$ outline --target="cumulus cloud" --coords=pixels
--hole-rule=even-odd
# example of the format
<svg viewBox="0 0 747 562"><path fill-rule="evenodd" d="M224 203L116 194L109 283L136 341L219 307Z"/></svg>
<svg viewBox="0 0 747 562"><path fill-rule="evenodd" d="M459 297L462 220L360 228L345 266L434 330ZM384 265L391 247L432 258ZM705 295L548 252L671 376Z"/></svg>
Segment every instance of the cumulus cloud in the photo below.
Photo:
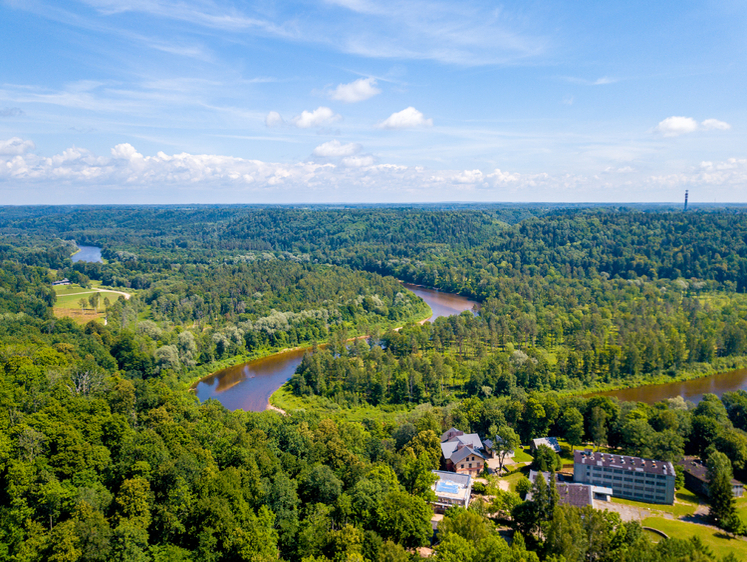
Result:
<svg viewBox="0 0 747 562"><path fill-rule="evenodd" d="M338 140L335 139L318 146L314 149L313 153L315 156L328 157L342 157L351 156L358 153L362 148L360 144L354 143L343 144Z"/></svg>
<svg viewBox="0 0 747 562"><path fill-rule="evenodd" d="M13 137L7 140L0 140L0 155L20 155L25 153L30 150L33 150L35 146L32 141L25 141L18 137Z"/></svg>
<svg viewBox="0 0 747 562"><path fill-rule="evenodd" d="M265 119L265 125L269 128L283 125L284 121L278 112L274 111L270 111L267 115Z"/></svg>
<svg viewBox="0 0 747 562"><path fill-rule="evenodd" d="M25 114L21 108L17 107L8 107L0 109L0 117L12 117L21 116Z"/></svg>
<svg viewBox="0 0 747 562"><path fill-rule="evenodd" d="M725 122L715 119L707 119L702 122L703 129L708 130L727 130L731 129L731 125Z"/></svg>
<svg viewBox="0 0 747 562"><path fill-rule="evenodd" d="M651 194L663 194L662 189L707 188L710 193L731 200L747 200L747 158L735 158L719 161L706 161L671 174L647 175L627 167L607 169L595 176L567 173L515 172L497 168L492 171L476 169L433 169L377 162L375 156L350 152L360 150L355 145L327 143L322 152L339 155L334 162L305 161L285 163L270 162L212 154L192 154L188 153L144 155L128 142L113 146L108 156L97 156L85 148L72 147L50 157L41 156L29 150L34 146L30 140L13 138L0 142L0 189L17 191L19 197L35 188L47 190L50 197L64 186L74 186L78 193L111 190L142 190L141 200L148 202L151 192L165 191L175 198L189 190L209 193L212 201L222 191L224 200L241 200L238 194L250 191L269 201L291 201L315 192L330 202L369 196L382 201L405 200L453 200L455 193L470 193L465 198L472 200L531 200L562 195L567 201L605 200L605 194L628 194L628 200L650 200ZM193 195L183 195L182 200L192 200Z"/></svg>
<svg viewBox="0 0 747 562"><path fill-rule="evenodd" d="M376 87L376 79L370 78L362 78L347 84L339 84L336 89L329 92L329 97L334 100L349 103L353 103L363 101L381 93L380 89Z"/></svg>
<svg viewBox="0 0 747 562"><path fill-rule="evenodd" d="M729 130L732 126L725 122L715 119L706 119L699 125L695 119L689 117L673 116L660 122L654 130L666 137L673 137L694 132L698 130L702 127L703 130Z"/></svg>
<svg viewBox="0 0 747 562"><path fill-rule="evenodd" d="M673 116L663 120L656 126L655 131L666 137L673 137L694 132L698 129L698 122L689 117Z"/></svg>
<svg viewBox="0 0 747 562"><path fill-rule="evenodd" d="M388 118L378 125L379 128L392 129L398 129L411 128L423 126L433 126L433 120L429 118L427 120L422 113L413 107L411 106L401 111L394 113Z"/></svg>
<svg viewBox="0 0 747 562"><path fill-rule="evenodd" d="M294 118L293 122L297 128L309 128L326 124L341 120L343 118L338 114L336 114L328 107L321 106L312 112L304 110L301 115Z"/></svg>

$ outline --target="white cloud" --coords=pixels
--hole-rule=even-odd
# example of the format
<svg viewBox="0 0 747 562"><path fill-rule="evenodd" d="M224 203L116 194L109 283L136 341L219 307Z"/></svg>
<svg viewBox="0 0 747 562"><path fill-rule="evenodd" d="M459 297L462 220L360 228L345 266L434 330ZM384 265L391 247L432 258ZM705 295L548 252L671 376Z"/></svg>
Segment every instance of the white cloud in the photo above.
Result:
<svg viewBox="0 0 747 562"><path fill-rule="evenodd" d="M654 130L666 137L673 137L694 132L700 129L701 125L703 130L727 130L731 129L731 125L725 122L715 119L706 119L699 125L697 121L690 117L672 116L660 122Z"/></svg>
<svg viewBox="0 0 747 562"><path fill-rule="evenodd" d="M335 90L329 92L329 97L334 100L341 101L348 103L353 103L363 101L381 93L381 89L376 87L376 80L370 77L368 78L362 78L347 84L339 84Z"/></svg>
<svg viewBox="0 0 747 562"><path fill-rule="evenodd" d="M725 122L715 119L707 119L702 122L703 129L708 130L727 130L731 129L731 125Z"/></svg>
<svg viewBox="0 0 747 562"><path fill-rule="evenodd" d="M485 177L483 173L478 169L473 170L465 170L453 177L455 182L462 184L472 184L479 183L483 181Z"/></svg>
<svg viewBox="0 0 747 562"><path fill-rule="evenodd" d="M355 168L372 166L375 161L374 157L369 155L363 155L359 156L350 156L342 159L342 164L347 167Z"/></svg>
<svg viewBox="0 0 747 562"><path fill-rule="evenodd" d="M496 168L491 172L478 169L428 169L384 162L377 164L375 156L358 153L340 157L340 163L304 161L285 163L270 162L213 154L163 153L148 157L126 142L112 148L108 157L98 156L83 148L72 147L50 157L40 156L28 150L34 146L30 140L15 138L0 142L0 187L6 200L15 203L38 202L40 192L49 202L62 203L89 201L93 195L111 199L115 192L126 193L129 201L152 202L156 193L173 202L246 201L246 192L252 191L254 200L267 202L346 201L441 201L447 200L524 201L553 200L576 201L647 201L673 198L683 188L708 190L708 197L719 197L719 201L747 201L747 157L704 161L670 173L646 175L629 167L614 167L592 176L570 173L516 172ZM341 155L354 151L354 145L330 142L322 152Z"/></svg>
<svg viewBox="0 0 747 562"><path fill-rule="evenodd" d="M362 148L360 144L354 143L343 144L338 140L335 139L318 146L314 149L313 153L315 156L328 157L342 157L351 156L358 153Z"/></svg>
<svg viewBox="0 0 747 562"><path fill-rule="evenodd" d="M673 137L694 132L698 129L698 123L693 119L689 117L673 116L665 119L656 126L655 131L666 137Z"/></svg>
<svg viewBox="0 0 747 562"><path fill-rule="evenodd" d="M422 126L433 126L433 119L426 119L422 113L413 107L409 107L401 111L394 113L388 118L377 126L380 128L394 129L412 128Z"/></svg>
<svg viewBox="0 0 747 562"><path fill-rule="evenodd" d="M278 112L270 111L267 115L265 119L265 125L269 128L283 125L284 121Z"/></svg>
<svg viewBox="0 0 747 562"><path fill-rule="evenodd" d="M294 118L293 122L297 128L308 128L338 121L342 119L340 115L335 113L328 107L321 106L312 112L304 110L301 115Z"/></svg>
<svg viewBox="0 0 747 562"><path fill-rule="evenodd" d="M33 141L25 141L18 137L13 137L7 140L0 140L0 155L20 155L35 148Z"/></svg>

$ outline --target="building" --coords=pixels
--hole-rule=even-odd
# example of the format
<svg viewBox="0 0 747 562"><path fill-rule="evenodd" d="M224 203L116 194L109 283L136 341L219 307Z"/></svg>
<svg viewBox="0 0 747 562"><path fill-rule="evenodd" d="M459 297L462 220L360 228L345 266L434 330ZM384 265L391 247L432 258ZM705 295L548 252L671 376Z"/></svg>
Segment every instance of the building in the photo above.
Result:
<svg viewBox="0 0 747 562"><path fill-rule="evenodd" d="M675 471L671 462L667 462L628 456L594 452L590 450L583 451L575 450L574 455L574 469L573 482L611 488L612 496L651 503L674 504Z"/></svg>
<svg viewBox="0 0 747 562"><path fill-rule="evenodd" d="M56 281L52 282L52 286L60 286L65 285L69 285L72 283L66 278L60 281Z"/></svg>
<svg viewBox="0 0 747 562"><path fill-rule="evenodd" d="M482 442L477 434L467 434L455 428L451 428L441 436L441 447L446 469L460 474L477 475L484 469L487 459L487 455L484 450Z"/></svg>
<svg viewBox="0 0 747 562"><path fill-rule="evenodd" d="M530 445L530 450L532 453L535 452L540 445L544 445L550 448L556 453L561 454L561 447L556 437L544 437L531 440Z"/></svg>
<svg viewBox="0 0 747 562"><path fill-rule="evenodd" d="M575 483L558 480L555 485L559 496L559 503L565 505L569 505L577 507L594 506L594 500L601 501L609 501L612 494L612 489L608 487L594 486L587 484ZM530 469L529 480L534 484L539 472ZM550 476L550 472L542 472L544 479L549 484ZM530 502L532 498L531 491L526 498Z"/></svg>
<svg viewBox="0 0 747 562"><path fill-rule="evenodd" d="M684 471L685 487L693 492L705 497L709 497L708 487L707 466L697 457L690 456L684 458L679 464L683 467ZM744 494L743 484L736 479L732 479L732 490L734 497L742 497Z"/></svg>
<svg viewBox="0 0 747 562"><path fill-rule="evenodd" d="M436 500L433 504L436 511L441 512L450 507L455 506L467 508L470 502L472 485L472 479L469 475L443 471L432 471L438 478L431 487L436 496Z"/></svg>

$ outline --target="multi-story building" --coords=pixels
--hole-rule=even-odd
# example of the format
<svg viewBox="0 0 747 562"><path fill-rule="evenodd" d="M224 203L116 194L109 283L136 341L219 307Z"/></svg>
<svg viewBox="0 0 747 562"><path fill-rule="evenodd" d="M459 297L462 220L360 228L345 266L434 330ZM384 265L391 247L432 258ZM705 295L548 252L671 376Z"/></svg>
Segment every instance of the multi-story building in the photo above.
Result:
<svg viewBox="0 0 747 562"><path fill-rule="evenodd" d="M451 428L441 436L441 447L444 460L444 464L447 469L458 473L476 476L483 470L488 456L484 450L482 442L477 434L467 434L455 428Z"/></svg>
<svg viewBox="0 0 747 562"><path fill-rule="evenodd" d="M583 451L575 450L574 455L574 482L612 488L612 496L651 503L673 504L675 489L675 471L671 462L667 462L622 455L594 452L590 450Z"/></svg>

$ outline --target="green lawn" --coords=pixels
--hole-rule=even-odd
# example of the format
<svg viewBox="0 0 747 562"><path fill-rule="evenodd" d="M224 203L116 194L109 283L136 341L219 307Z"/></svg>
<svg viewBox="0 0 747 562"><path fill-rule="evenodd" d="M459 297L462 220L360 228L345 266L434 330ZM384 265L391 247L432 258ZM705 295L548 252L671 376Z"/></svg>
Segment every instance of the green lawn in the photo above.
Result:
<svg viewBox="0 0 747 562"><path fill-rule="evenodd" d="M736 500L736 505L737 511L742 520L747 524L747 497L743 497Z"/></svg>
<svg viewBox="0 0 747 562"><path fill-rule="evenodd" d="M686 539L694 535L698 536L704 544L713 550L717 558L721 558L730 553L734 554L738 560L747 560L747 541L740 539L731 539L725 534L710 527L677 520L672 520L659 517L650 517L642 520L642 525L657 529L665 533L672 538Z"/></svg>
<svg viewBox="0 0 747 562"><path fill-rule="evenodd" d="M529 453L529 447L527 446L520 449L516 450L513 456L513 460L517 463L528 462L533 462L533 457Z"/></svg>
<svg viewBox="0 0 747 562"><path fill-rule="evenodd" d="M683 488L675 493L675 503L671 505L641 502L619 498L611 498L612 502L656 511L670 513L677 517L680 517L693 514L700 502L699 496Z"/></svg>
<svg viewBox="0 0 747 562"><path fill-rule="evenodd" d="M505 476L500 479L509 482L510 491L515 492L516 485L521 478L528 475L529 469L526 467L521 467L523 468L517 469Z"/></svg>

